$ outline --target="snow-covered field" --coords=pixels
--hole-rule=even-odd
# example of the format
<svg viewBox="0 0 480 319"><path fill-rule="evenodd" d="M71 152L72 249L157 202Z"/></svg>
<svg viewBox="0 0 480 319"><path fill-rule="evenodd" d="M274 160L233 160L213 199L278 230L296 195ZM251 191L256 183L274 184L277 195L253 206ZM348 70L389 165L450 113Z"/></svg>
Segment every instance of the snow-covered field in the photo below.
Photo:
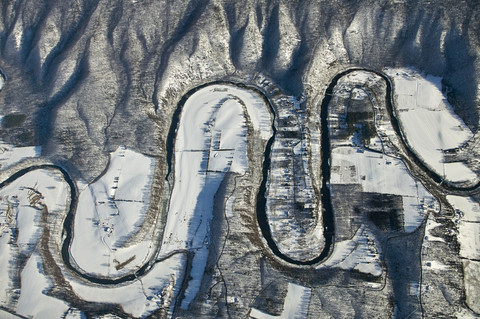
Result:
<svg viewBox="0 0 480 319"><path fill-rule="evenodd" d="M480 271L480 204L471 198L450 195L446 198L452 206L456 209L457 217L458 233L457 237L460 244L460 255L463 259L464 277L464 281L467 305L473 310L478 313L480 312L480 306L478 302L480 295L480 285L479 281Z"/></svg>
<svg viewBox="0 0 480 319"><path fill-rule="evenodd" d="M16 147L0 142L0 169L5 169L25 159L40 156L41 152L41 146Z"/></svg>
<svg viewBox="0 0 480 319"><path fill-rule="evenodd" d="M449 195L447 199L457 211L458 217L458 239L460 243L460 256L469 259L473 259L480 260L480 205L468 197L464 197Z"/></svg>
<svg viewBox="0 0 480 319"><path fill-rule="evenodd" d="M404 228L406 232L411 232L417 228L422 222L426 215L427 209L433 209L436 202L434 198L419 181L413 178L408 171L404 163L399 159L382 154L365 150L360 151L351 147L337 147L332 150L332 168L334 171L331 176L331 184L357 184L361 185L364 192L399 195L402 196L403 203L404 223Z"/></svg>
<svg viewBox="0 0 480 319"><path fill-rule="evenodd" d="M189 249L195 252L191 276L182 306L185 310L199 289L209 251L210 233L214 196L227 172L242 174L248 169L247 148L247 125L245 116L247 112L253 127L265 139L269 137L271 122L267 107L260 96L253 91L238 88L231 85L212 85L199 90L187 100L183 108L175 142L175 176L162 245L158 256L164 256L173 251Z"/></svg>
<svg viewBox="0 0 480 319"><path fill-rule="evenodd" d="M425 76L414 70L406 68L398 69L386 68L385 72L393 79L393 93L397 115L404 135L408 143L425 164L446 180L452 182L469 182L473 183L478 181L478 176L462 162L445 163L443 150L459 148L473 136L472 132L454 112L452 107L446 99L442 92L441 78L430 75Z"/></svg>
<svg viewBox="0 0 480 319"><path fill-rule="evenodd" d="M357 234L351 239L335 243L335 248L333 252L325 262L316 267L319 269L334 267L346 270L355 270L362 273L369 274L373 276L380 276L383 272L380 259L380 252L379 248L375 243L375 237L364 225L357 230Z"/></svg>
<svg viewBox="0 0 480 319"><path fill-rule="evenodd" d="M0 222L1 226L0 241L0 282L1 286L0 302L3 307L14 309L18 313L25 316L34 316L38 318L47 318L58 317L68 310L68 305L64 302L48 296L42 292L52 287L52 282L43 273L42 261L39 255L37 246L46 223L42 219L42 215L52 213L62 213L66 212L69 199L69 189L61 174L57 170L39 169L30 172L19 178L7 186L0 190ZM17 280L21 280L20 298L16 302L11 299L15 294L15 284ZM27 259L23 269L19 269L18 258L20 255ZM16 274L18 270L22 271L19 279Z"/></svg>
<svg viewBox="0 0 480 319"><path fill-rule="evenodd" d="M36 318L43 318L47 319L52 318L60 318L69 310L69 305L65 302L59 299L53 298L44 293L53 287L51 280L45 275L43 268L43 261L36 250L28 260L21 274L21 293L16 308L17 313L27 316L32 316Z"/></svg>
<svg viewBox="0 0 480 319"><path fill-rule="evenodd" d="M151 232L133 242L126 243L142 225L150 202L150 194L155 163L153 159L129 149L121 147L110 155L110 163L103 176L90 185L81 187L74 224L74 234L70 250L73 259L80 270L88 274L114 278L133 272L144 265L156 252L154 226Z"/></svg>
<svg viewBox="0 0 480 319"><path fill-rule="evenodd" d="M165 309L166 317L171 317L174 304L173 300L177 295L181 288L184 268L186 262L184 254L176 254L169 258L155 264L146 275L124 285L117 285L109 287L105 286L93 286L81 281L71 280L69 282L75 294L84 300L94 302L119 304L126 313L135 318L143 318L151 314L161 308Z"/></svg>

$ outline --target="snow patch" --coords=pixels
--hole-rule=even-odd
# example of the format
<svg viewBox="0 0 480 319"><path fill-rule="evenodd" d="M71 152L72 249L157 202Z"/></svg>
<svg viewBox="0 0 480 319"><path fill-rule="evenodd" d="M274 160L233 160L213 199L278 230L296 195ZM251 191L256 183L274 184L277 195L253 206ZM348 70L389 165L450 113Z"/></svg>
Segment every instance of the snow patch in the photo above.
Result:
<svg viewBox="0 0 480 319"><path fill-rule="evenodd" d="M20 162L25 159L29 158L38 157L41 155L41 146L16 147L2 142L0 142L0 171Z"/></svg>
<svg viewBox="0 0 480 319"><path fill-rule="evenodd" d="M43 272L43 262L39 255L35 252L29 259L21 275L21 292L16 311L23 316L32 316L39 319L62 318L69 308L69 305L65 302L55 298L46 295L45 292L53 286L46 276Z"/></svg>
<svg viewBox="0 0 480 319"><path fill-rule="evenodd" d="M129 149L121 147L112 153L108 168L103 176L80 192L74 226L74 234L71 247L71 254L79 268L87 273L96 275L117 277L134 271L141 267L153 255L155 239L151 238L152 234L146 236L137 242L126 246L123 243L130 238L143 223L150 201L150 193L155 163L153 159Z"/></svg>
<svg viewBox="0 0 480 319"><path fill-rule="evenodd" d="M397 116L406 139L413 150L431 169L448 181L455 182L477 182L480 178L462 162L445 163L443 150L459 148L474 136L470 130L454 111L441 90L441 78L430 75L423 75L412 69L404 68L394 69L386 68L385 72L393 79L394 89L394 98L396 106Z"/></svg>
<svg viewBox="0 0 480 319"><path fill-rule="evenodd" d="M450 269L450 267L438 261L434 260L430 261L424 261L424 267L426 267L426 268L438 271L449 271Z"/></svg>
<svg viewBox="0 0 480 319"><path fill-rule="evenodd" d="M465 221L476 222L480 222L480 204L469 197L464 197L452 195L448 195L447 198L448 202L456 209L457 213L461 219Z"/></svg>
<svg viewBox="0 0 480 319"><path fill-rule="evenodd" d="M275 318L286 319L298 319L307 318L308 310L309 305L311 296L311 289L294 283L288 283L288 290L287 294L285 298L283 311L280 316L273 316L261 311L254 308L251 309L250 316L251 318L262 319L271 319Z"/></svg>
<svg viewBox="0 0 480 319"><path fill-rule="evenodd" d="M478 313L480 312L480 308L478 302L480 295L480 284L479 280L480 270L480 262L477 261L480 259L480 205L473 198L450 195L446 198L452 206L456 209L456 220L458 233L457 238L460 244L460 251L459 255L465 259L463 263L464 281L466 298L466 302L470 309Z"/></svg>
<svg viewBox="0 0 480 319"><path fill-rule="evenodd" d="M460 256L465 258L472 259L480 260L480 223L476 223L465 221L460 221L458 224L458 239L460 243Z"/></svg>
<svg viewBox="0 0 480 319"><path fill-rule="evenodd" d="M17 268L18 264L15 260L21 254L27 257L25 266L20 271L21 288L20 296L16 305L16 311L20 314L37 318L44 318L61 317L68 309L66 303L46 295L46 291L52 287L52 282L43 274L42 261L37 250L37 245L42 233L42 214L64 214L67 210L69 191L68 186L60 172L48 169L38 169L25 174L0 190L0 284L1 288L0 303L4 306L9 306L8 302L13 293L13 285L12 280L16 280Z"/></svg>
<svg viewBox="0 0 480 319"><path fill-rule="evenodd" d="M364 192L399 195L403 196L404 226L405 232L411 232L420 226L428 209L436 209L436 201L432 195L426 190L424 186L411 176L402 160L379 153L373 152L366 150L358 151L358 149L347 146L333 148L331 153L332 169L331 184L360 184ZM351 167L356 168L352 173Z"/></svg>
<svg viewBox="0 0 480 319"><path fill-rule="evenodd" d="M432 242L445 242L445 240L443 238L433 235L432 231L436 228L441 225L440 223L436 222L433 216L433 215L430 214L427 219L425 231L425 240Z"/></svg>
<svg viewBox="0 0 480 319"><path fill-rule="evenodd" d="M160 308L169 309L167 317L171 317L173 309L174 302L172 302L180 288L182 283L183 269L185 262L185 257L181 254L177 254L165 260L155 263L148 273L148 274L138 280L129 283L123 286L108 287L104 286L94 286L73 280L69 282L76 294L84 300L94 302L119 304L125 312L134 317L145 317L151 314Z"/></svg>
<svg viewBox="0 0 480 319"><path fill-rule="evenodd" d="M380 276L383 272L380 259L380 251L375 243L375 239L372 233L368 231L363 224L357 231L355 235L352 239L336 243L331 256L323 263L316 267L317 269L330 268L334 267L346 270L354 270L374 276Z"/></svg>
<svg viewBox="0 0 480 319"><path fill-rule="evenodd" d="M181 307L185 310L198 292L209 252L210 232L214 197L227 172L244 173L248 170L247 149L247 126L245 114L247 113L253 127L265 140L270 136L271 126L270 114L262 97L254 91L224 84L208 86L197 91L188 98L183 107L175 143L175 175L163 240L158 256L165 256L173 251L184 250L193 250L194 256L187 289Z"/></svg>
<svg viewBox="0 0 480 319"><path fill-rule="evenodd" d="M457 225L458 233L457 237L460 243L460 256L469 259L480 259L480 205L471 198L450 195L446 198L452 206L456 209L457 215Z"/></svg>

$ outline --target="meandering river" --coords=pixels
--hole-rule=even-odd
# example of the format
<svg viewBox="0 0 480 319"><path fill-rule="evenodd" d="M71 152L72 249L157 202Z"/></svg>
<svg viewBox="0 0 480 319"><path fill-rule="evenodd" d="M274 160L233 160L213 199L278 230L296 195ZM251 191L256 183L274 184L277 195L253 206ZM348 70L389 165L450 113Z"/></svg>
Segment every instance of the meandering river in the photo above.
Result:
<svg viewBox="0 0 480 319"><path fill-rule="evenodd" d="M324 247L318 251L318 256L308 261L299 261L285 255L279 250L272 236L266 211L266 200L267 180L271 164L271 158L272 146L275 140L277 132L275 125L275 109L267 97L258 89L237 83L220 81L204 84L188 92L180 101L174 113L166 142L167 164L167 173L165 177L168 181L172 170L173 156L178 127L182 112L182 108L186 101L197 91L209 86L224 84L235 86L243 90L253 91L263 99L263 103L267 106L272 117L271 126L271 135L266 144L262 169L262 180L258 190L256 208L256 212L258 224L269 248L275 255L285 261L294 265L312 265L320 263L328 257L333 248L335 231L334 218L334 211L332 205L330 190L330 176L331 172L330 161L331 152L328 121L329 104L333 94L333 90L339 79L352 72L359 71L370 72L382 78L386 83L386 106L392 126L402 142L410 160L426 174L434 182L441 185L446 191L457 191L468 192L475 191L480 187L480 183L470 187L462 187L444 183L440 176L428 168L409 146L405 139L395 114L392 98L392 85L389 78L381 72L358 68L347 70L335 76L326 90L320 107L321 129L321 189L322 217L325 241ZM55 169L61 172L70 189L70 205L63 224L64 239L61 251L63 261L67 267L83 278L94 283L112 285L132 281L141 276L153 266L154 260L149 261L134 273L117 279L98 278L81 272L72 265L69 249L71 244L73 235L72 228L78 202L78 191L74 182L65 169L55 165L37 165L20 170L1 183L0 188L4 187L27 173L37 169Z"/></svg>

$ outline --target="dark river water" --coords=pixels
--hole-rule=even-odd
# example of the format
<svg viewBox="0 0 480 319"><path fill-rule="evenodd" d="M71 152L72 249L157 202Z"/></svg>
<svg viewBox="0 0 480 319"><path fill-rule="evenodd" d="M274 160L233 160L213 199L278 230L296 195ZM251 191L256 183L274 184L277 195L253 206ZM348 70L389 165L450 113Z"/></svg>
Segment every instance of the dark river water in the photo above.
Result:
<svg viewBox="0 0 480 319"><path fill-rule="evenodd" d="M188 99L197 91L208 86L219 84L226 84L235 86L258 93L263 99L273 116L272 129L272 135L266 145L262 170L263 178L257 196L256 210L257 220L263 236L272 252L278 257L294 265L314 265L326 259L333 248L335 230L334 219L334 213L331 200L330 187L330 176L331 172L330 161L331 150L330 145L328 122L328 108L335 86L340 78L352 72L359 71L366 71L376 74L386 81L386 106L389 113L393 128L400 137L410 159L428 175L435 183L442 183L443 179L427 167L409 147L401 131L392 101L392 85L388 77L381 73L366 69L350 69L335 76L326 90L320 109L321 121L321 192L322 214L325 242L323 249L318 251L318 256L308 261L301 261L293 259L281 253L272 237L266 212L266 186L271 163L271 153L277 130L275 126L275 110L266 96L258 89L234 82L218 81L209 83L196 87L183 96L174 112L166 143L167 159L167 170L166 179L168 180L172 170L173 155L177 130L183 106ZM55 169L61 172L70 189L71 203L63 227L64 240L61 251L63 260L67 267L85 279L98 284L112 285L134 280L148 271L155 262L151 260L134 273L117 279L110 279L100 278L82 273L72 265L71 258L69 251L72 239L74 218L78 201L78 192L75 184L65 169L55 165L37 165L20 170L1 183L0 189L6 186L27 173L37 169ZM446 190L465 191L471 191L476 189L480 186L480 182L472 187L459 187L445 183L441 184Z"/></svg>

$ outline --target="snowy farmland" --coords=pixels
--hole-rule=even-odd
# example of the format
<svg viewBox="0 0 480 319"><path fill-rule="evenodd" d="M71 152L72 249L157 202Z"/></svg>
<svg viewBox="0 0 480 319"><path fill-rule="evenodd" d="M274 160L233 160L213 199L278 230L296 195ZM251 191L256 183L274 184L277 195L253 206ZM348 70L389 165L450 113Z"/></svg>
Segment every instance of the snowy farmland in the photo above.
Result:
<svg viewBox="0 0 480 319"><path fill-rule="evenodd" d="M184 267L186 262L184 254L176 254L164 260L155 263L146 275L122 285L107 286L101 285L93 285L73 279L69 281L73 292L85 301L113 304L119 304L124 312L130 316L136 318L144 318L156 311L163 309L166 316L171 317L175 303L173 302L181 289L182 281L184 274Z"/></svg>
<svg viewBox="0 0 480 319"><path fill-rule="evenodd" d="M194 252L193 266L182 307L186 309L196 294L200 286L209 251L210 233L214 196L227 172L242 174L248 169L247 146L247 132L246 113L251 120L251 126L265 139L269 137L271 123L269 111L262 98L258 93L230 85L212 85L201 89L194 93L184 104L175 142L175 176L162 245L158 257L166 256L173 251L189 249Z"/></svg>
<svg viewBox="0 0 480 319"><path fill-rule="evenodd" d="M59 171L48 169L38 169L25 174L0 190L0 223L1 227L0 240L0 261L2 293L0 297L0 303L4 308L13 309L19 314L39 318L59 317L68 309L68 305L62 301L45 295L43 291L52 287L53 283L42 273L42 264L39 254L39 243L44 233L46 214L65 214L69 200L69 188ZM14 291L21 288L19 300L13 299ZM22 267L19 263L22 258L26 260L26 264Z"/></svg>
<svg viewBox="0 0 480 319"><path fill-rule="evenodd" d="M386 68L386 74L393 78L396 113L406 140L415 153L419 156L426 165L447 181L456 183L467 182L471 184L478 182L478 176L462 162L444 162L444 151L461 147L465 143L473 137L473 133L454 112L452 107L442 92L441 78L430 75L425 76L414 70L405 68L399 69Z"/></svg>
<svg viewBox="0 0 480 319"><path fill-rule="evenodd" d="M447 199L452 206L456 209L456 218L458 230L458 240L460 244L460 255L463 259L464 282L466 297L466 301L470 308L477 312L480 312L480 307L478 303L480 296L480 285L478 281L480 273L480 204L471 198L458 196L448 195Z"/></svg>
<svg viewBox="0 0 480 319"><path fill-rule="evenodd" d="M357 184L361 185L364 192L369 192L383 194L390 194L402 196L404 219L404 228L406 232L411 232L421 225L428 209L435 207L435 199L418 180L414 179L409 173L405 165L400 159L369 151L359 151L350 147L337 147L332 152L332 167L335 171L331 178L331 184Z"/></svg>
<svg viewBox="0 0 480 319"><path fill-rule="evenodd" d="M155 163L153 159L128 149L121 147L110 155L110 163L104 174L96 181L89 185L78 187L81 189L74 224L74 234L70 250L74 262L82 272L93 275L110 278L115 278L134 272L143 266L156 252L156 242L154 229L143 237L133 242L128 241L137 232L142 225L150 202L150 193Z"/></svg>
<svg viewBox="0 0 480 319"><path fill-rule="evenodd" d="M0 168L5 169L22 161L28 158L39 157L41 153L41 146L16 147L0 142Z"/></svg>
<svg viewBox="0 0 480 319"><path fill-rule="evenodd" d="M437 202L420 181L413 177L402 160L396 155L393 147L398 141L390 139L395 136L392 126L385 118L385 106L380 95L385 94L382 77L367 71L354 71L341 77L333 90L333 95L329 107L328 121L330 134L331 156L330 162L331 168L330 184L332 185L332 195L337 206L334 209L336 221L336 236L341 240L336 243L332 253L325 262L317 266L317 269L336 268L356 271L374 276L382 276L383 270L380 244L375 231L411 233L420 227L429 211L438 211ZM352 202L352 206L344 202Z"/></svg>

